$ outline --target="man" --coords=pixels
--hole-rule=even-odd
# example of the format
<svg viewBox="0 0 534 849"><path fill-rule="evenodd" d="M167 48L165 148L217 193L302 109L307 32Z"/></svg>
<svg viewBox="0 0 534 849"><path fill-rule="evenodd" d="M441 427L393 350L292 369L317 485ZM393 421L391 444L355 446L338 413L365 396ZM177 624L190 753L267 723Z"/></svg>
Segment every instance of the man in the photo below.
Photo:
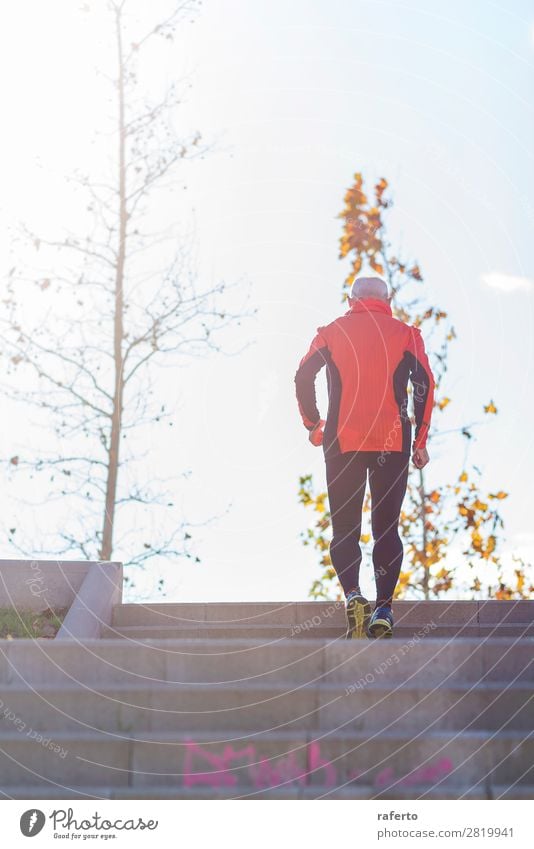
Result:
<svg viewBox="0 0 534 849"><path fill-rule="evenodd" d="M376 277L355 279L351 289L348 311L327 325L319 327L308 351L301 361L295 376L295 387L299 411L313 445L323 445L333 535L330 545L330 557L346 597L347 638L391 637L393 632L392 602L402 563L403 547L398 531L399 515L406 490L410 455L415 466L421 470L429 461L426 444L432 413L435 383L420 330L393 318L386 282ZM376 604L371 616L371 605L362 595L359 588L361 517L368 473L371 493L374 573L376 584ZM321 419L316 403L315 377L323 365L327 365L328 409L326 420ZM413 387L415 431L412 445L412 421L408 413L408 379Z"/></svg>

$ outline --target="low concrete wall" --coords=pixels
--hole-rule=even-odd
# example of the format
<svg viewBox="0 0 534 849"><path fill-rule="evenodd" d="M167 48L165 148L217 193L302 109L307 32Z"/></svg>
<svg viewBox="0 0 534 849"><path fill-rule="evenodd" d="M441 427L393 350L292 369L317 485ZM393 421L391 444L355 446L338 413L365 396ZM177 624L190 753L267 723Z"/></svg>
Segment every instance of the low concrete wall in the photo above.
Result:
<svg viewBox="0 0 534 849"><path fill-rule="evenodd" d="M80 640L100 637L101 626L111 624L113 607L121 602L122 598L123 572L122 564L117 562L98 562L91 563L83 582L57 634L55 639L73 639Z"/></svg>
<svg viewBox="0 0 534 849"><path fill-rule="evenodd" d="M81 561L37 560L0 560L0 606L21 610L43 611L50 607L55 609L70 607L83 582L92 563L91 561Z"/></svg>

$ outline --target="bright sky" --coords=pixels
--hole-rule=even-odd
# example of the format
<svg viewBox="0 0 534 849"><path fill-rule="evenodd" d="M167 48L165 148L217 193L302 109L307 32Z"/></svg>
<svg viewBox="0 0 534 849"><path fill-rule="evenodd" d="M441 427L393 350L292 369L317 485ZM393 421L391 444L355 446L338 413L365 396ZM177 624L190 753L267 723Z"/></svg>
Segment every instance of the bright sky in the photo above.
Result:
<svg viewBox="0 0 534 849"><path fill-rule="evenodd" d="M451 358L446 391L454 400L439 426L444 430L480 420L470 458L482 469L486 487L512 493L503 505L508 549L534 559L532 418L533 414L534 181L532 160L534 59L533 12L528 0L507 3L376 0L206 0L201 15L153 70L152 84L191 71L193 86L176 126L198 126L216 150L187 173L187 208L196 221L199 272L202 282L246 280L258 315L227 337L226 347L235 351L245 341L252 343L236 357L213 356L180 369L166 369L158 379L159 389L177 410L176 425L167 436L154 435L149 473L193 470L189 482L178 481L180 505L192 521L222 516L197 532L201 565L171 564L163 570L169 600L304 599L318 570L315 555L299 542L309 516L297 501L298 476L310 472L324 485L322 451L311 447L297 413L293 380L296 367L317 328L344 311L339 298L346 267L337 257L343 194L357 169L371 182L383 175L390 181L396 201L389 232L406 257L417 259L424 271L426 297L448 311L458 335ZM104 0L86 15L68 0L48 4L23 0L4 12L0 54L4 84L1 174L2 262L10 262L8 224L19 218L62 224L68 215L69 195L61 176L94 157L93 131L109 110L103 102L106 81L94 75L101 49ZM448 479L462 468L464 441L455 436L431 444L430 480ZM21 450L20 419L3 422L3 457ZM160 573L145 575L139 584L148 596ZM492 398L499 409L497 418L483 417L483 406ZM11 522L9 493L5 492L2 510ZM372 595L368 564L361 585ZM318 392L324 401L324 374Z"/></svg>

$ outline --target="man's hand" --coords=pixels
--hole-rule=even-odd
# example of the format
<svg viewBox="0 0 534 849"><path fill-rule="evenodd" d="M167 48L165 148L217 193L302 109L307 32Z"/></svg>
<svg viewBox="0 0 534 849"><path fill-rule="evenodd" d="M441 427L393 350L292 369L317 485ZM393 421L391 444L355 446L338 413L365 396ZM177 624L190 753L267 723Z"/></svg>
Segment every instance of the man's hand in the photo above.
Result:
<svg viewBox="0 0 534 849"><path fill-rule="evenodd" d="M418 448L414 450L412 456L412 460L415 466L419 469L424 468L429 461L429 456L426 448Z"/></svg>
<svg viewBox="0 0 534 849"><path fill-rule="evenodd" d="M309 440L314 446L318 446L322 445L323 439L323 429L325 424L325 420L321 419L309 433Z"/></svg>

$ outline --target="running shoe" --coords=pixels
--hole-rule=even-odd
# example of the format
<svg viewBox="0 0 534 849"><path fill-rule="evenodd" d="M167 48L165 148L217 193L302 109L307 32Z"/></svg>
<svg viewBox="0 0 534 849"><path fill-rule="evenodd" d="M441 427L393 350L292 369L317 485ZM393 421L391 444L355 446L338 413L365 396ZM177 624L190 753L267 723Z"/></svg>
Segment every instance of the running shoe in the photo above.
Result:
<svg viewBox="0 0 534 849"><path fill-rule="evenodd" d="M393 615L390 607L386 606L382 606L375 609L371 615L368 630L369 637L374 638L391 638L393 633Z"/></svg>
<svg viewBox="0 0 534 849"><path fill-rule="evenodd" d="M350 593L347 599L346 606L347 630L345 639L357 639L366 638L367 634L367 630L371 614L371 604L359 593Z"/></svg>

